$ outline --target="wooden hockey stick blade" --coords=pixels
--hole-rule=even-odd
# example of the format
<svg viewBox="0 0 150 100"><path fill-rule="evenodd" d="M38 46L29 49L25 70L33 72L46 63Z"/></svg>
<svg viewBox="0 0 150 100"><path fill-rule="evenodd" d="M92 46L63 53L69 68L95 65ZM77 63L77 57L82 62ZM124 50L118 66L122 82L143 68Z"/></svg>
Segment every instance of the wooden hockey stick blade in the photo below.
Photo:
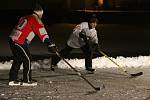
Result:
<svg viewBox="0 0 150 100"><path fill-rule="evenodd" d="M131 75L131 79L132 78L143 75L143 72L138 72L140 73L130 74Z"/></svg>

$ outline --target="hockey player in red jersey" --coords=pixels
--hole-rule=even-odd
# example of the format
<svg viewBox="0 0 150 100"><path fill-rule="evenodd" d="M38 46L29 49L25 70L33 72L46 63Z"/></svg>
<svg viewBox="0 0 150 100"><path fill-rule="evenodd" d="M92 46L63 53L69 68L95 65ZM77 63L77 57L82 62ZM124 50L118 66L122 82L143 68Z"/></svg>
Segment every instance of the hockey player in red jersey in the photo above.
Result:
<svg viewBox="0 0 150 100"><path fill-rule="evenodd" d="M29 86L33 86L37 85L37 82L35 81L33 81L31 73L31 55L29 51L28 47L33 38L37 35L43 43L47 44L49 52L54 50L56 46L55 45L52 41L52 40L49 36L44 26L44 25L41 20L43 14L43 10L41 6L39 5L37 5L34 10L33 13L33 14L22 17L20 19L18 23L15 27L12 32L9 36L9 44L12 51L13 57L14 58L13 61L9 74L9 84L10 86L17 85ZM18 81L18 72L22 63L23 63L23 78L22 82Z"/></svg>

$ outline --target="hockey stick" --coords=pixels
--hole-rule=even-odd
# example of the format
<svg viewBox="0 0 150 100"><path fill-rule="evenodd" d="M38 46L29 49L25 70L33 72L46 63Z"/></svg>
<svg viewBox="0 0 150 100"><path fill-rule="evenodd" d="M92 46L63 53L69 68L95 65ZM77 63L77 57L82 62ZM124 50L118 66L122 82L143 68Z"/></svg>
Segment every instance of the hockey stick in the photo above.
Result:
<svg viewBox="0 0 150 100"><path fill-rule="evenodd" d="M90 82L79 72L69 63L62 57L60 55L56 50L56 52L57 56L61 58L65 63L69 65L71 69L73 69L78 75L80 77L86 81L95 91L100 91L100 87L96 87ZM104 86L104 85L103 84L103 86Z"/></svg>
<svg viewBox="0 0 150 100"><path fill-rule="evenodd" d="M140 72L133 74L128 73L124 68L114 61L103 52L99 50L99 45L98 48L98 52L103 55L111 61L121 69L125 74L131 78L137 77L138 76L143 75L143 72ZM91 42L89 41L93 39L93 38L90 37L85 34L85 37L91 39L90 40L86 40L85 42L90 45L91 45Z"/></svg>
<svg viewBox="0 0 150 100"><path fill-rule="evenodd" d="M103 52L99 50L98 52L103 55L116 65L128 76L131 78L137 77L138 76L143 75L143 72L140 72L132 74L128 73L124 68L114 61Z"/></svg>

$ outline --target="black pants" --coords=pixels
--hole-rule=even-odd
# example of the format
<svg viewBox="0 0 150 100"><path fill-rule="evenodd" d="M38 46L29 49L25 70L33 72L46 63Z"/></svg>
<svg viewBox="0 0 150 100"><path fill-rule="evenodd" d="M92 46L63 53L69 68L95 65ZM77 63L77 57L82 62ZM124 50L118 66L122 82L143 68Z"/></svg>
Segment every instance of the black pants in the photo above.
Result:
<svg viewBox="0 0 150 100"><path fill-rule="evenodd" d="M81 47L82 52L83 51L85 59L85 68L88 69L92 68L92 49L90 45L88 44L84 45L86 46ZM70 47L71 46L66 45L66 47L59 52L62 57L66 57L74 48ZM54 56L52 59L52 65L56 65L61 59L57 56Z"/></svg>
<svg viewBox="0 0 150 100"><path fill-rule="evenodd" d="M16 43L14 42L10 39L9 38L9 43L13 56L13 61L9 74L9 81L14 81L18 79L18 72L20 69L22 62L23 64L23 82L27 82L31 81L31 55L27 47L24 46Z"/></svg>

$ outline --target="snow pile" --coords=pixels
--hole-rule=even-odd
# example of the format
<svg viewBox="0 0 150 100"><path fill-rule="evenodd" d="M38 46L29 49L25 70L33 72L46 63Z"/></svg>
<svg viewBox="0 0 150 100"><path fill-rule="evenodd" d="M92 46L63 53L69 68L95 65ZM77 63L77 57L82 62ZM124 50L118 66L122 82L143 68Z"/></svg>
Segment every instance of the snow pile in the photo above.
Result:
<svg viewBox="0 0 150 100"><path fill-rule="evenodd" d="M146 56L132 57L124 57L120 56L116 58L109 57L114 61L118 64L118 65L126 67L135 67L133 68L142 67L149 67L150 65L150 56ZM100 57L93 59L93 68L108 68L117 67L117 65L116 65L111 61L107 58L105 57ZM45 59L43 60L39 60L35 62L32 62L32 68L36 69L41 68L45 68L50 66L50 61L51 63L50 59ZM82 69L86 68L84 66L84 59L66 59L66 61L67 61L74 67L78 69ZM10 69L11 63L12 65L12 60L8 62L1 62L0 65L0 70ZM70 68L66 63L61 60L58 64L59 69L60 68L65 68L63 69Z"/></svg>
<svg viewBox="0 0 150 100"><path fill-rule="evenodd" d="M115 62L120 66L127 67L135 67L133 68L142 67L149 67L150 65L150 56L146 56L132 57L125 57L127 58L120 56L116 58L109 57L111 58L109 59L111 59ZM100 57L93 59L93 68L106 68L119 67L107 58L103 56L104 57ZM67 59L67 60L72 66L80 69L84 69L85 68L84 65L84 59ZM58 63L58 67L65 68L69 68L69 66L66 66L68 65L64 63L66 62L61 61Z"/></svg>

